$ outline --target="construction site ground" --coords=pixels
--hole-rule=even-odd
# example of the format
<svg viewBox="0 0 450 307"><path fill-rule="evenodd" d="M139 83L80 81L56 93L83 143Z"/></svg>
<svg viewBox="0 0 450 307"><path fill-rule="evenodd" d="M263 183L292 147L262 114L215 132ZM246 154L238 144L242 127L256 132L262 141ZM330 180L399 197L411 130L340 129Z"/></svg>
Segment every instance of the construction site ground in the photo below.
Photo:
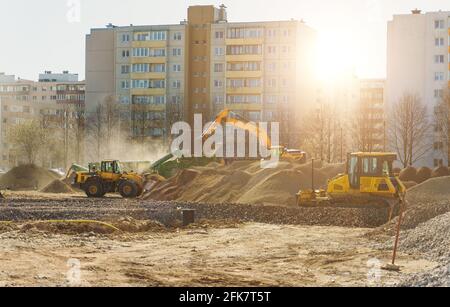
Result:
<svg viewBox="0 0 450 307"><path fill-rule="evenodd" d="M351 209L336 209L332 212L316 208L304 211L288 208L275 212L269 207L261 206L257 207L230 204L208 205L170 201L136 200L125 200L113 195L101 200L87 199L82 193L64 194L46 194L38 192L5 192L6 199L0 202L0 286L384 286L400 284L410 276L424 272L436 267L437 263L419 253L399 253L398 263L402 268L401 272L384 271L379 268L390 261L392 251L378 246L372 237L367 235L376 225L364 225L364 220L350 226L329 216L345 216L352 213ZM180 223L180 209L197 209L197 223L184 228Z"/></svg>

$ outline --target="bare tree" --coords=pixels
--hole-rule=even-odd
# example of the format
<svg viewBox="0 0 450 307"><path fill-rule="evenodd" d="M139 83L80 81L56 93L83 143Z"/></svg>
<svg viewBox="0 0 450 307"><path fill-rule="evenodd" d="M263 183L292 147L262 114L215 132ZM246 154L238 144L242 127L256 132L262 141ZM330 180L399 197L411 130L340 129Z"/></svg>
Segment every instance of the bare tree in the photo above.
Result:
<svg viewBox="0 0 450 307"><path fill-rule="evenodd" d="M103 117L104 125L106 130L105 133L105 144L107 152L111 152L113 144L112 144L115 134L119 131L117 131L119 120L119 110L117 102L113 96L107 96L103 102L103 108L104 112Z"/></svg>
<svg viewBox="0 0 450 307"><path fill-rule="evenodd" d="M321 104L317 109L313 109L304 119L304 127L303 146L312 156L323 161L332 162L337 162L343 159L343 152L345 150L346 145L344 141L345 121L340 117L339 113L334 110L327 104Z"/></svg>
<svg viewBox="0 0 450 307"><path fill-rule="evenodd" d="M37 157L40 152L45 146L47 142L47 136L46 131L41 125L38 121L27 121L14 126L9 130L8 135L8 140L19 152L25 156L28 164L35 164Z"/></svg>
<svg viewBox="0 0 450 307"><path fill-rule="evenodd" d="M391 116L389 120L389 127L390 141L392 146L397 152L400 160L404 167L411 166L416 162L423 158L432 148L427 140L429 136L430 125L427 113L427 107L423 105L418 95L405 93L401 99L394 106L391 112Z"/></svg>
<svg viewBox="0 0 450 307"><path fill-rule="evenodd" d="M94 145L90 147L92 158L100 160L107 154L108 154L112 151L114 138L118 132L119 128L119 108L113 96L107 96L102 102L98 103L94 111L90 115L85 117L87 133L88 143Z"/></svg>
<svg viewBox="0 0 450 307"><path fill-rule="evenodd" d="M74 108L72 123L73 122L72 128L74 140L75 144L74 143L75 151L75 158L77 163L81 163L83 159L82 156L83 148L86 126L86 114L83 105L76 105Z"/></svg>

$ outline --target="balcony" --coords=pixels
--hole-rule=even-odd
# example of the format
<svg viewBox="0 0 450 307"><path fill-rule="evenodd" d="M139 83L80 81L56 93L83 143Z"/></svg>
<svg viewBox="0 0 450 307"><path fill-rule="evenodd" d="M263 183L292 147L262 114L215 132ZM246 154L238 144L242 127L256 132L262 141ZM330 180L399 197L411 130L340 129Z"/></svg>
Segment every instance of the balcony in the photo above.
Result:
<svg viewBox="0 0 450 307"><path fill-rule="evenodd" d="M226 61L229 62L237 62L252 61L254 62L263 60L263 55L261 54L242 54L238 55L226 55Z"/></svg>
<svg viewBox="0 0 450 307"><path fill-rule="evenodd" d="M131 79L138 79L136 80L143 79L165 79L166 77L166 73L164 72L151 72L147 73L131 73Z"/></svg>
<svg viewBox="0 0 450 307"><path fill-rule="evenodd" d="M167 56L162 56L158 57L131 57L131 64L163 64L167 63Z"/></svg>
<svg viewBox="0 0 450 307"><path fill-rule="evenodd" d="M160 41L162 40L158 40L156 41L133 41L132 43L132 47L135 48L143 47L156 48L166 48L167 46L167 42L166 40Z"/></svg>
<svg viewBox="0 0 450 307"><path fill-rule="evenodd" d="M227 38L226 41L226 45L260 45L264 44L264 40L261 36L260 38Z"/></svg>
<svg viewBox="0 0 450 307"><path fill-rule="evenodd" d="M239 104L226 103L226 107L231 110L234 111L261 111L262 109L262 104L252 103L245 104L247 103Z"/></svg>
<svg viewBox="0 0 450 307"><path fill-rule="evenodd" d="M227 87L227 94L233 94L231 95L240 94L261 94L263 91L262 87L241 87L237 88Z"/></svg>
<svg viewBox="0 0 450 307"><path fill-rule="evenodd" d="M166 88L135 88L130 90L132 95L141 96L159 96L166 95Z"/></svg>
<svg viewBox="0 0 450 307"><path fill-rule="evenodd" d="M263 76L263 72L261 71L226 71L226 78L260 78Z"/></svg>

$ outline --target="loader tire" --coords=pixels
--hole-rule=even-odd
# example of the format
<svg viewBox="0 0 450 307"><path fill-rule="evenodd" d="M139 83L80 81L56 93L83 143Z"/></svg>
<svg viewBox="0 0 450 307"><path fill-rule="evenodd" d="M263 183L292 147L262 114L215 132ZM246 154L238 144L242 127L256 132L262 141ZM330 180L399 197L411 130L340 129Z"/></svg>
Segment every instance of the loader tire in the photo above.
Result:
<svg viewBox="0 0 450 307"><path fill-rule="evenodd" d="M135 198L137 197L139 193L139 189L136 183L132 181L124 181L122 182L121 182L118 189L120 194L123 198Z"/></svg>
<svg viewBox="0 0 450 307"><path fill-rule="evenodd" d="M84 190L86 194L89 198L100 198L104 197L106 193L105 192L101 180L95 179L91 179L86 182L84 186Z"/></svg>

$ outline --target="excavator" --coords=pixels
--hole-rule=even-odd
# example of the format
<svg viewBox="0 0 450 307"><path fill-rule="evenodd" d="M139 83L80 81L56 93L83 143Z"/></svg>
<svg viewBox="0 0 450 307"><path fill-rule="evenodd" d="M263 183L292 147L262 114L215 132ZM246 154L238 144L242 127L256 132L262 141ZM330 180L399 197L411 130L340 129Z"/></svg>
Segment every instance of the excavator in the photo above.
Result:
<svg viewBox="0 0 450 307"><path fill-rule="evenodd" d="M393 153L373 153L357 152L348 154L346 169L345 173L338 175L334 178L328 181L326 190L321 189L317 190L314 186L314 181L311 189L299 191L297 195L297 205L304 207L366 207L389 208L389 220L391 219L397 206L405 201L406 188L397 176L393 173L393 163L397 158L397 154Z"/></svg>
<svg viewBox="0 0 450 307"><path fill-rule="evenodd" d="M293 162L297 162L304 165L307 161L307 156L305 152L297 149L291 149L281 146L272 146L271 138L264 129L260 129L258 125L253 123L242 116L228 109L224 109L219 113L211 124L204 132L202 137L204 139L212 135L220 125L228 124L240 129L245 130L252 134L256 135L262 143L266 144L266 148L270 150L272 154L278 156L281 160L285 160Z"/></svg>

